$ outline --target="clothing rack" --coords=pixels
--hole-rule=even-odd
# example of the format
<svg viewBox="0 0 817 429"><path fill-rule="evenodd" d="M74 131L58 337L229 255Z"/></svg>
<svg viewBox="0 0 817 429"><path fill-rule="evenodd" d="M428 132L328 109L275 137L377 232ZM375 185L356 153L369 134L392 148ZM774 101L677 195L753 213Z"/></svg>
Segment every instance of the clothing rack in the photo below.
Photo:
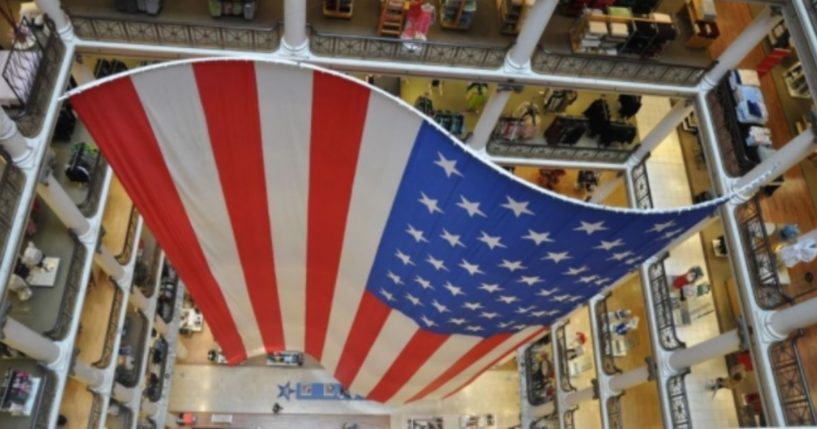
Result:
<svg viewBox="0 0 817 429"><path fill-rule="evenodd" d="M545 132L544 136L547 144L552 145L575 145L588 130L589 126L589 120L584 117L561 115L557 115L556 117Z"/></svg>
<svg viewBox="0 0 817 429"><path fill-rule="evenodd" d="M578 93L574 90L550 90L550 88L544 96L543 107L545 111L561 113L577 99Z"/></svg>

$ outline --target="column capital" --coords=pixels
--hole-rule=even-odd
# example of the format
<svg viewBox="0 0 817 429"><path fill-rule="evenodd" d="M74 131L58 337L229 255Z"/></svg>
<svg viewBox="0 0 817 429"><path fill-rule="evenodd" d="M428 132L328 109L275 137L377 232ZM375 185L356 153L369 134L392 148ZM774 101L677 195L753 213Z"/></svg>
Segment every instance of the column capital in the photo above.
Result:
<svg viewBox="0 0 817 429"><path fill-rule="evenodd" d="M508 73L519 74L525 74L533 72L532 71L530 58L525 63L521 64L516 63L510 56L506 56L503 66L503 71Z"/></svg>
<svg viewBox="0 0 817 429"><path fill-rule="evenodd" d="M279 51L282 55L286 57L301 58L308 58L310 55L309 42L308 38L304 42L297 46L293 46L288 43L285 38L282 37L280 43L281 47L280 47Z"/></svg>
<svg viewBox="0 0 817 429"><path fill-rule="evenodd" d="M780 332L775 328L771 321L771 317L776 312L763 310L755 312L759 322L754 331L755 337L758 340L766 344L770 344L787 339L789 335L788 333ZM747 339L741 341L748 341L748 337Z"/></svg>

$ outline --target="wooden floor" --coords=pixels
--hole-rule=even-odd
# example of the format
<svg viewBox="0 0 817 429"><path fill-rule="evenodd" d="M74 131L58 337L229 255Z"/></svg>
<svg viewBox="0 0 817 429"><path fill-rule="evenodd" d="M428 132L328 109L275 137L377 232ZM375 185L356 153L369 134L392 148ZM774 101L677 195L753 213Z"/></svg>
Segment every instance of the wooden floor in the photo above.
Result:
<svg viewBox="0 0 817 429"><path fill-rule="evenodd" d="M98 265L94 265L81 316L80 325L76 342L76 347L79 351L78 359L88 364L92 364L100 359L103 351L111 311L117 286L112 283Z"/></svg>
<svg viewBox="0 0 817 429"><path fill-rule="evenodd" d="M132 205L131 201L120 181L114 176L111 182L109 195L102 221L105 232L102 241L105 246L115 255L120 253L123 249L128 227Z"/></svg>
<svg viewBox="0 0 817 429"><path fill-rule="evenodd" d="M87 428L94 398L94 394L89 391L86 385L71 378L69 378L66 383L65 389L62 402L60 406L60 414L64 415L68 420L67 429L83 429Z"/></svg>

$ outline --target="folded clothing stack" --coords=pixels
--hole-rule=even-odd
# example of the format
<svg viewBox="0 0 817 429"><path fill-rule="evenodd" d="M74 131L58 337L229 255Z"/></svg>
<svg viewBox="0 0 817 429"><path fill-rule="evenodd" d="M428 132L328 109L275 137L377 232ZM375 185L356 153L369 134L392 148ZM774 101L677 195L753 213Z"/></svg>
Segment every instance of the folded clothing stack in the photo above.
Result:
<svg viewBox="0 0 817 429"><path fill-rule="evenodd" d="M746 138L746 144L749 146L772 145L771 134L770 130L766 127L754 126L750 126L748 134Z"/></svg>

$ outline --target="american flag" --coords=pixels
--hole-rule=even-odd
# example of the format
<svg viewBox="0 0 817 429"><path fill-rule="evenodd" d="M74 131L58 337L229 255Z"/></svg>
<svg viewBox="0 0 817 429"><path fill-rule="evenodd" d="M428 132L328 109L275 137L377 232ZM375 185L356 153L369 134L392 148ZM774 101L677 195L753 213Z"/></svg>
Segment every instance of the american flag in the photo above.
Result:
<svg viewBox="0 0 817 429"><path fill-rule="evenodd" d="M233 364L253 355L283 350L304 350L352 392L380 402L399 403L452 395L510 352L541 335L548 325L612 284L714 211L715 204L664 212L616 210L575 201L536 188L491 165L399 100L345 76L311 67L280 62L219 59L165 64L101 82L72 94L70 101L156 236L209 323L228 360Z"/></svg>

